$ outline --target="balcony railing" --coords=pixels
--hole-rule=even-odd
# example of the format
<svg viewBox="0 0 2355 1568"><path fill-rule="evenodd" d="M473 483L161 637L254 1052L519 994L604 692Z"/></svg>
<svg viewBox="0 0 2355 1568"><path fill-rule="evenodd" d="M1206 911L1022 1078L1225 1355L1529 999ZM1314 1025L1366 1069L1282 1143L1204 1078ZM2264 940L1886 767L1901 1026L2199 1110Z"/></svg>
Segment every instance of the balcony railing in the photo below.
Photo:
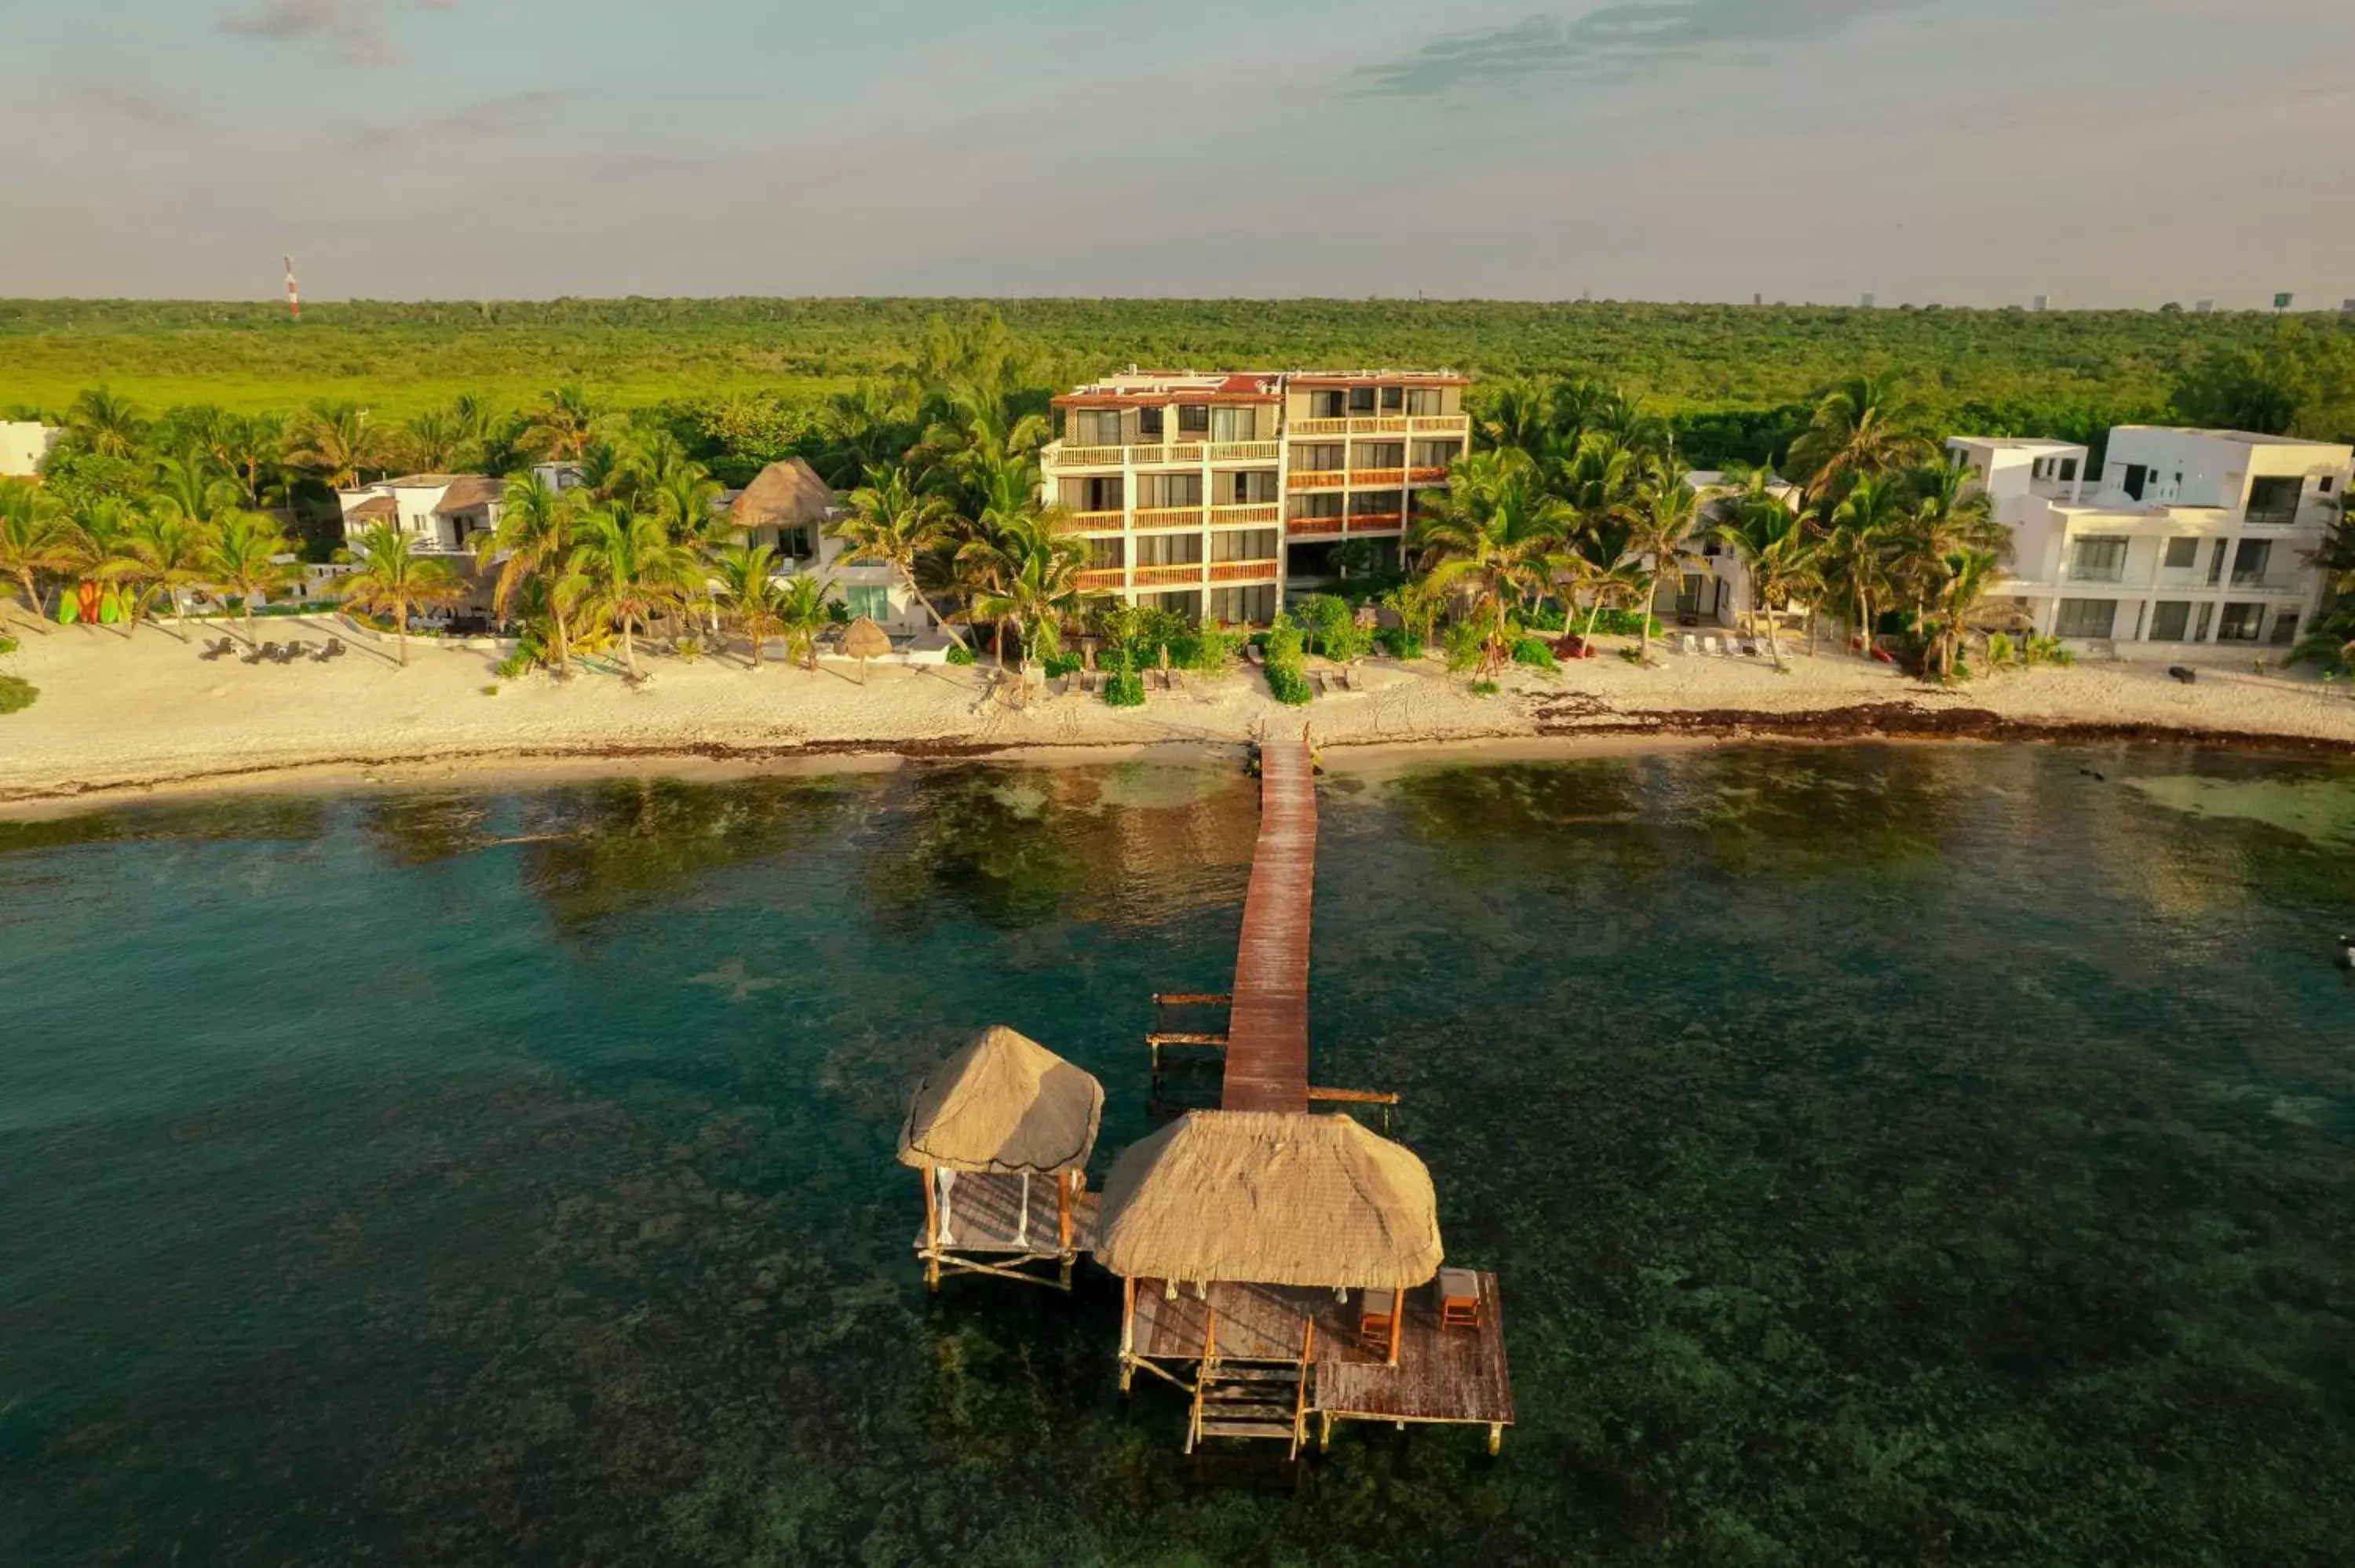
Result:
<svg viewBox="0 0 2355 1568"><path fill-rule="evenodd" d="M2126 579L2124 566L2089 567L2073 565L2063 574L2070 582L2111 585L2123 585Z"/></svg>
<svg viewBox="0 0 2355 1568"><path fill-rule="evenodd" d="M1342 435L1363 436L1392 434L1461 434L1468 432L1467 417L1462 414L1435 416L1414 416L1394 415L1356 416L1344 418L1310 418L1295 420L1288 428L1288 433L1296 439Z"/></svg>
<svg viewBox="0 0 2355 1568"><path fill-rule="evenodd" d="M1209 448L1209 461L1214 463L1238 463L1272 462L1280 459L1280 442L1270 440L1238 442L1214 443Z"/></svg>
<svg viewBox="0 0 2355 1568"><path fill-rule="evenodd" d="M1165 586L1192 586L1202 582L1203 567L1201 563L1139 567L1132 573L1132 586L1139 588Z"/></svg>
<svg viewBox="0 0 2355 1568"><path fill-rule="evenodd" d="M1353 534L1396 532L1401 530L1404 524L1403 514L1353 514L1348 520L1348 533Z"/></svg>
<svg viewBox="0 0 2355 1568"><path fill-rule="evenodd" d="M1047 453L1049 466L1062 468L1094 467L1115 467L1123 464L1124 452L1129 450L1121 446L1071 446L1059 444Z"/></svg>
<svg viewBox="0 0 2355 1568"><path fill-rule="evenodd" d="M1273 558L1211 563L1209 578L1211 583L1228 583L1273 579L1278 573L1280 563Z"/></svg>
<svg viewBox="0 0 2355 1568"><path fill-rule="evenodd" d="M2248 572L2232 572L2230 577L2231 590L2237 593L2253 593L2266 596L2281 596L2302 595L2307 591L2310 580L2302 574Z"/></svg>
<svg viewBox="0 0 2355 1568"><path fill-rule="evenodd" d="M1209 520L1213 527L1243 524L1273 524L1281 520L1281 504L1274 503L1214 506L1210 508Z"/></svg>
<svg viewBox="0 0 2355 1568"><path fill-rule="evenodd" d="M1087 532L1117 531L1124 526L1124 513L1120 510L1103 511L1075 511L1065 514L1065 525L1070 531Z"/></svg>
<svg viewBox="0 0 2355 1568"><path fill-rule="evenodd" d="M1132 526L1137 529L1200 528L1205 516L1201 506L1174 508L1139 509L1133 514Z"/></svg>
<svg viewBox="0 0 2355 1568"><path fill-rule="evenodd" d="M1415 434L1468 434L1468 416L1459 413L1451 415L1410 417L1408 421L1410 432Z"/></svg>
<svg viewBox="0 0 2355 1568"><path fill-rule="evenodd" d="M1352 488L1395 488L1405 483L1406 470L1401 468L1354 470L1349 474L1349 483Z"/></svg>
<svg viewBox="0 0 2355 1568"><path fill-rule="evenodd" d="M1289 427L1289 433L1296 438L1347 435L1351 422L1346 418L1307 418L1295 421Z"/></svg>
<svg viewBox="0 0 2355 1568"><path fill-rule="evenodd" d="M1293 491L1336 489L1343 487L1347 476L1340 471L1292 471L1288 476L1288 488Z"/></svg>
<svg viewBox="0 0 2355 1568"><path fill-rule="evenodd" d="M1338 517L1309 517L1290 519L1286 525L1287 536L1296 537L1342 534L1344 530L1344 520Z"/></svg>
<svg viewBox="0 0 2355 1568"><path fill-rule="evenodd" d="M1123 567L1085 568L1077 574L1077 586L1081 591L1119 590L1124 587L1125 571Z"/></svg>
<svg viewBox="0 0 2355 1568"><path fill-rule="evenodd" d="M1408 482L1416 484L1432 484L1447 482L1450 470L1444 466L1426 466L1408 469Z"/></svg>

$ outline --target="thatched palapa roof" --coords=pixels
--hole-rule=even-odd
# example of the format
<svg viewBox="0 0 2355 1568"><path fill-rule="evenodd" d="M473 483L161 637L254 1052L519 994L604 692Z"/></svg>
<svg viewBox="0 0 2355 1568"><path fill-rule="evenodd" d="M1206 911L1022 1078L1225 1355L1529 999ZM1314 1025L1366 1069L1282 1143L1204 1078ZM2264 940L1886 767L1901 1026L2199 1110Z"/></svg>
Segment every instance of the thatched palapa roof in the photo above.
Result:
<svg viewBox="0 0 2355 1568"><path fill-rule="evenodd" d="M344 514L346 521L362 519L370 520L383 519L389 520L398 518L398 506L394 497L388 495L377 495L352 506Z"/></svg>
<svg viewBox="0 0 2355 1568"><path fill-rule="evenodd" d="M825 520L833 503L833 491L805 459L798 457L767 465L734 500L730 509L736 524L741 527L791 526Z"/></svg>
<svg viewBox="0 0 2355 1568"><path fill-rule="evenodd" d="M898 1157L902 1164L974 1172L1048 1174L1084 1167L1096 1138L1104 1095L1098 1080L1010 1028L994 1024L926 1076L915 1095L900 1137Z"/></svg>
<svg viewBox="0 0 2355 1568"><path fill-rule="evenodd" d="M433 509L437 515L446 515L482 508L500 499L504 493L505 481L485 475L462 475L453 479Z"/></svg>
<svg viewBox="0 0 2355 1568"><path fill-rule="evenodd" d="M1434 1276L1444 1257L1428 1168L1412 1152L1342 1116L1280 1112L1196 1111L1123 1152L1105 1181L1096 1256L1116 1274L1173 1280L1322 1287L1389 1287L1419 1285Z"/></svg>
<svg viewBox="0 0 2355 1568"><path fill-rule="evenodd" d="M871 618L861 616L853 620L845 630L842 641L843 651L847 656L863 660L888 656L893 651L889 637Z"/></svg>

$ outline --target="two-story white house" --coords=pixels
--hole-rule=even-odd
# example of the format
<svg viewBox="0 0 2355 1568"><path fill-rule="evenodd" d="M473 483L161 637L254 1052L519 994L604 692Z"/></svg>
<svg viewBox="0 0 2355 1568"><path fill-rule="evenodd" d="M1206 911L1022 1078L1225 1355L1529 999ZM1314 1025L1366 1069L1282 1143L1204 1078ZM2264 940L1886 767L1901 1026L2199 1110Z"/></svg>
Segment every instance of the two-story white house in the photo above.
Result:
<svg viewBox="0 0 2355 1568"><path fill-rule="evenodd" d="M2092 471L2088 448L2057 441L1957 437L1946 450L1971 465L1988 493L1997 518L2013 530L2013 555L1996 596L2012 599L2025 625L2064 639L2129 644L2290 646L2314 620L2328 585L2306 560L2335 520L2355 469L2355 448L2341 444L2231 431L2126 425L2112 429L2100 472Z"/></svg>
<svg viewBox="0 0 2355 1568"><path fill-rule="evenodd" d="M37 478L48 454L63 434L62 429L36 421L0 421L0 477Z"/></svg>
<svg viewBox="0 0 2355 1568"><path fill-rule="evenodd" d="M920 650L946 644L945 633L890 567L877 563L847 561L845 543L830 535L829 525L847 514L831 489L805 461L798 457L768 465L745 489L724 499L727 511L745 544L772 546L777 551L775 575L781 577L815 574L828 585L829 597L842 602L853 616L866 616L895 638L911 639Z"/></svg>
<svg viewBox="0 0 2355 1568"><path fill-rule="evenodd" d="M1657 582L1652 611L1664 626L1738 626L1753 609L1751 576L1736 551L1710 536L1718 523L1711 507L1736 491L1721 471L1699 470L1687 472L1685 482L1697 496L1694 526L1673 564L1663 564ZM1796 510L1803 497L1799 488L1777 478L1767 488L1783 503Z"/></svg>

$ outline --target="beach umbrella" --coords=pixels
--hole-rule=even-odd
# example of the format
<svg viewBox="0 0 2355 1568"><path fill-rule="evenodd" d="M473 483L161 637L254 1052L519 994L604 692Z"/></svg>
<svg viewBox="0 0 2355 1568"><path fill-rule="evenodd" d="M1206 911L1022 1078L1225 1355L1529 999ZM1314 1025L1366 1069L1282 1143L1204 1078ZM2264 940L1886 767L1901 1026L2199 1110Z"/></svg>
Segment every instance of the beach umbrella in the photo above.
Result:
<svg viewBox="0 0 2355 1568"><path fill-rule="evenodd" d="M861 670L861 683L865 683L868 660L890 654L892 649L889 638L871 618L861 616L852 620L845 631L842 645L845 655L859 660Z"/></svg>

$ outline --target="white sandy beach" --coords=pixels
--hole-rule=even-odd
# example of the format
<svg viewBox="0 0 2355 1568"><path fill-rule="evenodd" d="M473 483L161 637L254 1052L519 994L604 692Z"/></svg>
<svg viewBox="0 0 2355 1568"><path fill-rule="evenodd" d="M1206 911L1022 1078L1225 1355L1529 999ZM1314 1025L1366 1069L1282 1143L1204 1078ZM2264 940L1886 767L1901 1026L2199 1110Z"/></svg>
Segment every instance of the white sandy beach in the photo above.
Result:
<svg viewBox="0 0 2355 1568"><path fill-rule="evenodd" d="M1246 743L1266 724L1307 720L1320 747L1387 747L1625 734L1935 733L1948 713L1955 734L2163 730L2246 742L2256 736L2355 747L2355 694L2309 675L2255 672L2254 657L2208 660L2195 685L2175 683L2158 663L2098 663L1999 674L1941 691L1852 657L1793 652L1781 673L1764 661L1661 653L1648 669L1612 657L1566 666L1560 675L1515 669L1499 695L1481 698L1432 661L1410 667L1377 660L1361 666L1365 692L1322 696L1305 711L1275 705L1256 672L1181 679L1185 687L1124 711L1056 683L1021 708L989 695L986 669L875 665L862 685L856 665L828 662L815 673L772 662L752 673L739 653L691 662L652 656L644 689L606 676L497 678L495 653L413 640L407 669L339 624L275 621L266 637L343 635L352 651L336 662L251 664L197 657L203 641L221 629L147 626L130 638L114 628L9 629L23 645L0 666L41 688L32 708L0 718L0 804L23 809L67 799L307 779L398 779L519 766L607 770L635 758L675 758L681 768L762 765L866 750L912 753Z"/></svg>

